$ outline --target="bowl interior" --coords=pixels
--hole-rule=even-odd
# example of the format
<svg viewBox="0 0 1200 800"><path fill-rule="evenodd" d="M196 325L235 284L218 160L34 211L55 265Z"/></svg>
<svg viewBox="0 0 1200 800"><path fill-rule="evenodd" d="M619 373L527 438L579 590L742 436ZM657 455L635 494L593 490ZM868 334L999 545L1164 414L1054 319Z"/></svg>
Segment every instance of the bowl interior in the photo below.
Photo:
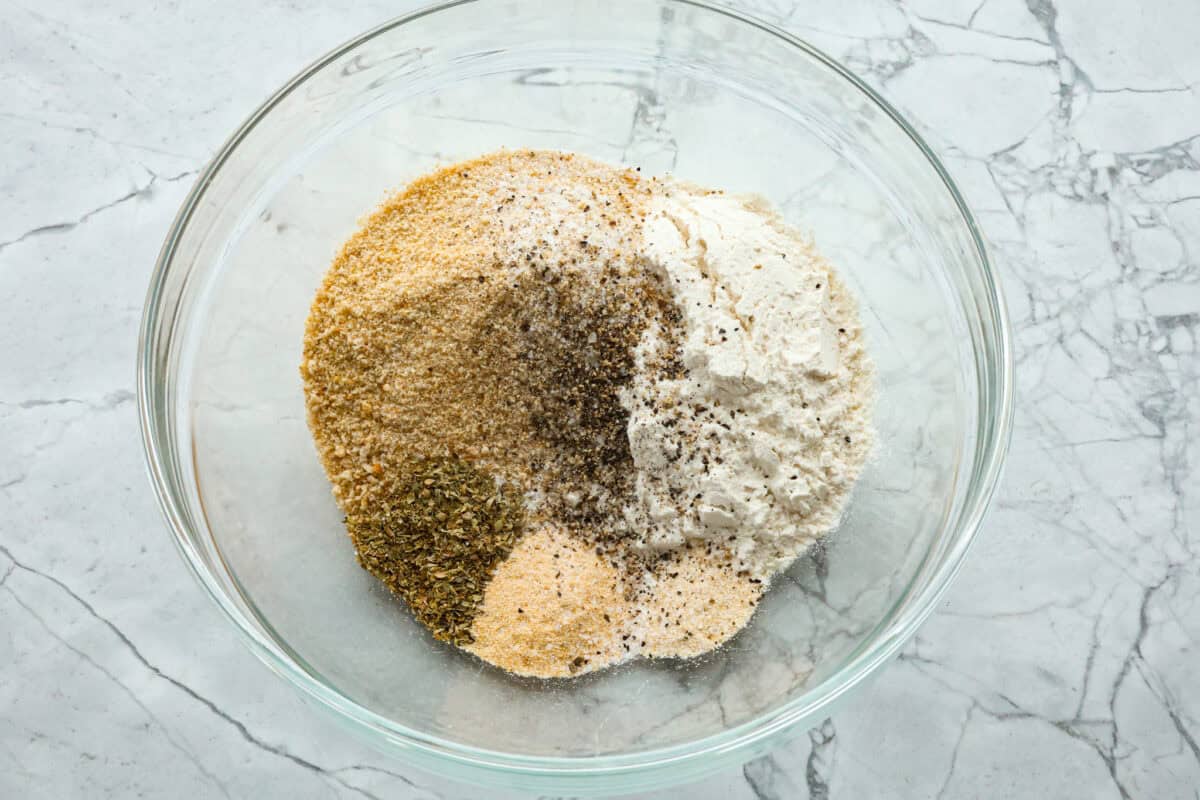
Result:
<svg viewBox="0 0 1200 800"><path fill-rule="evenodd" d="M892 620L918 596L937 589L932 572L963 534L964 498L976 467L978 430L990 412L979 365L990 331L982 318L979 255L953 195L924 153L882 108L821 58L770 32L711 9L675 2L515 2L491 0L446 8L376 33L326 61L271 104L215 165L168 251L161 323L150 345L168 428L166 447L190 556L258 637L313 680L396 727L458 744L524 756L588 757L645 752L723 734L787 707L818 714L822 703L802 704L841 681L846 665L895 633ZM441 164L502 147L562 148L731 191L760 193L814 239L857 293L878 373L878 448L838 530L779 579L747 629L724 649L695 662L636 663L570 682L516 680L433 640L357 565L306 427L299 364L306 311L331 257L362 215L410 179Z"/></svg>

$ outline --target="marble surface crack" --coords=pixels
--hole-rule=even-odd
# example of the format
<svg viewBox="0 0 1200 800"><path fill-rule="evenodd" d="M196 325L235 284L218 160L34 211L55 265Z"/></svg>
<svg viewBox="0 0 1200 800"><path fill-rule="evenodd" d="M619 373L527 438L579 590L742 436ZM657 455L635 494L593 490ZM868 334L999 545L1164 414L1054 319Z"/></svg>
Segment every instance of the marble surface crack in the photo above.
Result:
<svg viewBox="0 0 1200 800"><path fill-rule="evenodd" d="M966 25L966 29L973 29L975 21L979 14L988 3L990 0L980 0L969 16Z"/></svg>
<svg viewBox="0 0 1200 800"><path fill-rule="evenodd" d="M1062 720L1052 719L1024 708L1013 699L1001 693L993 693L990 699L997 701L1007 710L989 708L984 696L976 696L931 674L932 669L954 672L936 661L903 653L901 659L912 664L946 690L967 699L981 713L997 721L1022 720L1039 722L1083 744L1096 754L1104 765L1112 783L1124 800L1131 800L1131 796L1117 773L1115 755L1116 741L1115 722L1112 723L1113 737L1112 745L1108 747L1077 730L1075 726L1088 720Z"/></svg>
<svg viewBox="0 0 1200 800"><path fill-rule="evenodd" d="M833 753L836 746L836 732L832 720L826 719L820 725L809 732L811 748L805 767L805 777L810 800L830 800L830 781L833 764Z"/></svg>
<svg viewBox="0 0 1200 800"><path fill-rule="evenodd" d="M790 800L798 795L799 787L790 778L783 766L775 756L768 754L757 758L744 765L742 769L742 779L756 800Z"/></svg>
<svg viewBox="0 0 1200 800"><path fill-rule="evenodd" d="M972 703L964 717L956 740L950 755L950 759L945 778L936 796L936 800L942 800L946 797L956 770L960 751L975 712L978 708L978 703Z"/></svg>
<svg viewBox="0 0 1200 800"><path fill-rule="evenodd" d="M911 14L912 18L927 24L955 29L979 35L1002 40L1040 45L1046 47L1047 41L1033 37L1009 35L973 28L973 19L989 0L984 0L971 16L970 20L965 25L920 15L915 13ZM1008 63L1028 64L1034 62L1026 62L1015 60ZM979 56L995 61L1005 61L1002 59L996 59L984 56ZM941 55L952 55L952 53L943 53ZM1054 63L1052 62L1038 62L1040 63ZM971 55L969 52L962 55Z"/></svg>
<svg viewBox="0 0 1200 800"><path fill-rule="evenodd" d="M137 397L133 391L125 389L120 389L107 393L98 401L90 401L74 397L52 398L34 398L13 403L7 402L0 402L0 407L8 407L24 410L60 406L82 406L95 411L111 410L134 401Z"/></svg>
<svg viewBox="0 0 1200 800"><path fill-rule="evenodd" d="M133 691L110 671L96 661L90 656L53 630L41 615L28 604L8 585L2 586L18 605L26 611L50 637L105 677L112 683L157 726L171 746L179 752L213 785L227 798L231 797L222 780L208 769L194 752L179 741L166 724L148 707L141 701ZM19 563L14 560L9 573L16 567L44 578L46 576ZM79 598L68 590L72 597Z"/></svg>
<svg viewBox="0 0 1200 800"><path fill-rule="evenodd" d="M309 771L328 778L356 793L373 800L380 800L375 795L351 784L318 765L310 761L260 739L250 732L246 725L223 711L213 702L182 682L165 673L148 661L135 644L112 622L101 614L85 599L56 577L33 568L18 560L6 546L0 544L0 552L11 561L14 567L39 577L55 585L78 603L87 613L110 631L127 649L142 666L154 675L170 684L206 708L213 714L236 729L244 741L260 749L285 759ZM105 671L87 656L64 641L65 645L92 663L100 670Z"/></svg>
<svg viewBox="0 0 1200 800"><path fill-rule="evenodd" d="M127 148L142 152L165 156L185 161L195 161L199 158L193 154L177 152L155 147L149 145L106 137L100 131L93 127L54 123L37 117L0 111L0 118L15 120L32 124L45 129L83 134L117 148Z"/></svg>
<svg viewBox="0 0 1200 800"><path fill-rule="evenodd" d="M329 770L329 772L338 774L346 773L369 772L389 777L398 781L405 786L415 790L428 793L430 796L437 797L437 795L429 792L413 780L398 772L380 767L369 765L360 765L354 764Z"/></svg>
<svg viewBox="0 0 1200 800"><path fill-rule="evenodd" d="M132 190L111 201L89 210L73 221L53 223L36 227L11 240L0 243L0 253L8 248L33 238L46 235L70 232L97 215L135 199L149 194L157 183L171 183L197 174L199 170L191 170L162 178L154 174L146 185Z"/></svg>

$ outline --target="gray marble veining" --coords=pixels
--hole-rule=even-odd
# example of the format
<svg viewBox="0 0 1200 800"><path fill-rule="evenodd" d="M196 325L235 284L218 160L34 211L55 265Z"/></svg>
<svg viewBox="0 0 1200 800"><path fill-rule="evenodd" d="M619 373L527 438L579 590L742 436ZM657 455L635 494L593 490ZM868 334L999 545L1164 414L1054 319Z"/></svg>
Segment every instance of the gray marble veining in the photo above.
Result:
<svg viewBox="0 0 1200 800"><path fill-rule="evenodd" d="M1200 784L1200 574L1196 479L1200 410L1200 56L1193 45L1200 5L1182 0L1132 4L1109 0L863 0L859 2L756 0L738 5L807 38L865 76L918 124L958 180L983 225L1008 294L1016 338L1018 410L1007 475L981 537L946 601L899 658L847 707L793 744L685 792L703 798L1197 797ZM309 709L244 649L177 559L145 481L132 396L135 340L145 286L162 237L194 176L227 135L263 97L318 54L412 4L335 3L316 8L220 2L202 4L8 3L0 26L0 439L0 797L473 797L478 791L402 767L363 748ZM625 147L663 148L633 133Z"/></svg>

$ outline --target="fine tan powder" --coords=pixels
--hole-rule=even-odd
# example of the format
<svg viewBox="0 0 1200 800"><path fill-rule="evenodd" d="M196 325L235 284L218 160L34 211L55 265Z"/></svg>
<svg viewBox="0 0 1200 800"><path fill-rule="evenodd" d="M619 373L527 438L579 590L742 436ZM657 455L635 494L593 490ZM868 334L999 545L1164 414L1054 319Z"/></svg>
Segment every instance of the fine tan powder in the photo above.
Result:
<svg viewBox="0 0 1200 800"><path fill-rule="evenodd" d="M637 604L633 629L641 647L641 655L657 658L688 658L710 651L727 640L744 627L754 612L762 592L762 584L750 581L721 560L706 554L702 548L688 548L669 564L658 568L645 579L643 600Z"/></svg>
<svg viewBox="0 0 1200 800"><path fill-rule="evenodd" d="M476 643L465 648L487 661L516 674L543 677L564 677L585 673L621 660L629 654L628 635L632 611L621 571L579 539L549 525L527 535L496 570L485 592L483 607L472 628Z"/></svg>

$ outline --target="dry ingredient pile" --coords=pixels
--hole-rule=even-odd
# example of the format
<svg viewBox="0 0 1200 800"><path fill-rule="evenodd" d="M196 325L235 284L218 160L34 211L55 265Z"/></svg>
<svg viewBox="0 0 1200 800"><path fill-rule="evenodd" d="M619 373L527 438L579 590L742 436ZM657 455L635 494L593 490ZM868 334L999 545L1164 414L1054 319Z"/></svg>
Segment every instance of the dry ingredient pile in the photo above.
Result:
<svg viewBox="0 0 1200 800"><path fill-rule="evenodd" d="M337 255L309 312L301 370L311 431L361 564L403 600L432 634L514 674L567 678L635 657L690 657L716 648L746 625L770 579L834 526L871 447L872 376L853 299L809 242L760 203L553 151L501 151L421 177L370 215Z"/></svg>

